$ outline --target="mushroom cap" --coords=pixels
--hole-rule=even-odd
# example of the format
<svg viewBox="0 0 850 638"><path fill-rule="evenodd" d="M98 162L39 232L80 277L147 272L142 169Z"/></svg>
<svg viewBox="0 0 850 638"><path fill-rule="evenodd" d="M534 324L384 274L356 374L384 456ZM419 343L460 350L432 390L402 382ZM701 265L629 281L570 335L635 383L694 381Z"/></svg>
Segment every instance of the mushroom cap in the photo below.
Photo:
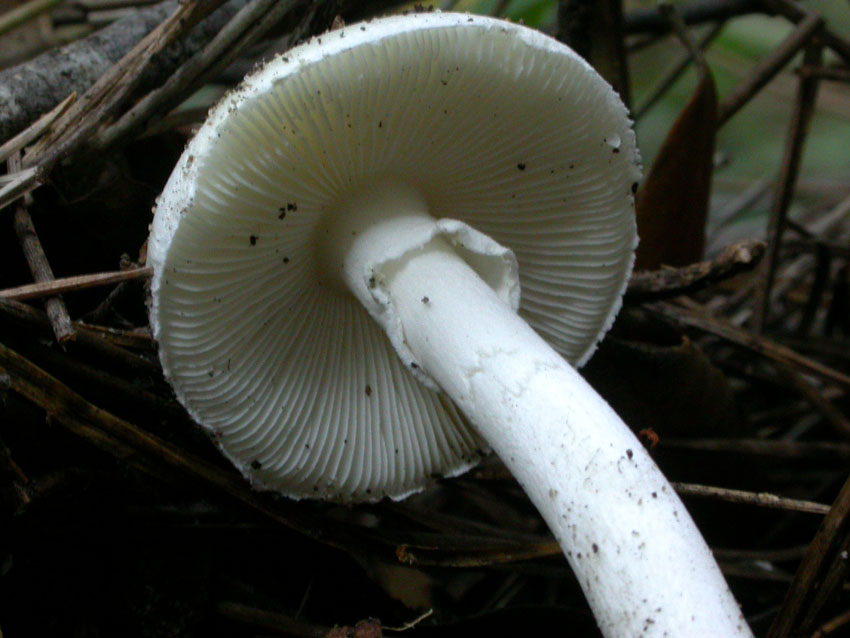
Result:
<svg viewBox="0 0 850 638"><path fill-rule="evenodd" d="M329 32L270 61L218 104L185 151L159 199L149 241L148 264L154 267L149 316L165 374L192 417L211 432L222 450L256 486L296 497L320 497L344 501L400 498L425 486L435 475L457 475L475 464L486 447L446 397L416 381L397 355L386 336L354 297L324 284L317 266L317 231L362 182L377 179L400 180L423 196L433 217L458 219L513 250L519 263L522 292L520 314L572 364L583 364L614 319L631 269L636 240L632 193L640 175L639 157L626 109L607 83L570 48L532 29L492 18L439 12L383 18Z"/></svg>

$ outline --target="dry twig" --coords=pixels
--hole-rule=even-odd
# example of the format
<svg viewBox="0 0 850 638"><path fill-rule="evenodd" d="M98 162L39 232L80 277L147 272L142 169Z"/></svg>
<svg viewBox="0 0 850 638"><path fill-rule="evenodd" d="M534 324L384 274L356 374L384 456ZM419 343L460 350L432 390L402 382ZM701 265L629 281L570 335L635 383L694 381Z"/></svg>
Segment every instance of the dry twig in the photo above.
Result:
<svg viewBox="0 0 850 638"><path fill-rule="evenodd" d="M33 167L14 172L0 178L0 211L12 204L32 191L42 184L43 180L43 170Z"/></svg>
<svg viewBox="0 0 850 638"><path fill-rule="evenodd" d="M754 492L689 483L673 482L672 484L677 493L683 496L691 496L716 499L728 502L751 505L766 508L815 514L826 515L830 510L830 506L824 504L778 496L767 492Z"/></svg>
<svg viewBox="0 0 850 638"><path fill-rule="evenodd" d="M74 276L60 279L55 279L8 289L0 290L0 298L20 301L65 293L95 287L104 286L126 281L149 278L152 274L152 269L148 267L141 267L121 271Z"/></svg>
<svg viewBox="0 0 850 638"><path fill-rule="evenodd" d="M850 376L798 353L791 349L764 337L748 333L721 319L707 316L664 302L649 305L650 310L675 322L695 328L715 335L767 358L784 364L793 366L850 389Z"/></svg>
<svg viewBox="0 0 850 638"><path fill-rule="evenodd" d="M45 411L50 421L59 424L128 465L167 482L178 481L184 476L235 499L283 526L322 543L359 555L364 554L383 555L388 559L389 540L382 541L360 531L356 527L314 515L294 503L272 500L255 491L233 470L226 470L185 452L174 445L90 403L67 386L0 342L0 374L9 375L9 389Z"/></svg>
<svg viewBox="0 0 850 638"><path fill-rule="evenodd" d="M48 285L54 278L53 272L45 254L29 213L27 209L25 201L16 205L14 213L14 229L34 280L39 283ZM69 313L62 299L57 296L52 296L45 301L47 312L56 340L61 344L75 336ZM12 171L20 171L20 151L9 157L8 165Z"/></svg>
<svg viewBox="0 0 850 638"><path fill-rule="evenodd" d="M153 353L150 337L143 337L139 335L129 335L113 329L103 329L78 323L73 324L76 335L74 340L66 344L67 350L80 349L99 358L116 364L124 374L158 375L159 367L150 360L128 350L128 348ZM0 298L0 319L34 334L34 338L43 339L51 334L51 325L45 313L23 303Z"/></svg>
<svg viewBox="0 0 850 638"><path fill-rule="evenodd" d="M714 0L693 0L678 7L684 21L688 25L696 25L708 22L722 21L760 11L762 7L760 0L729 0L721 2ZM628 13L625 18L626 33L630 34L647 33L668 33L671 28L670 22L653 7L636 9Z"/></svg>
<svg viewBox="0 0 850 638"><path fill-rule="evenodd" d="M766 638L785 638L798 628L811 628L818 613L840 583L848 562L844 557L850 546L850 479L844 485L808 548L805 556L798 568L791 585Z"/></svg>
<svg viewBox="0 0 850 638"><path fill-rule="evenodd" d="M54 121L64 113L76 99L76 94L72 93L48 113L43 115L39 119L26 129L5 143L0 148L0 162L5 161L15 153L24 149L24 147L36 140L52 125Z"/></svg>
<svg viewBox="0 0 850 638"><path fill-rule="evenodd" d="M31 0L19 6L0 14L0 35L4 34L12 30L30 20L48 11L59 3L62 0Z"/></svg>
<svg viewBox="0 0 850 638"><path fill-rule="evenodd" d="M784 68L786 64L816 36L822 34L823 28L823 19L818 15L813 14L806 16L793 32L769 55L761 60L742 82L726 96L719 106L717 122L718 128L723 126L727 121L753 98L760 90Z"/></svg>
<svg viewBox="0 0 850 638"><path fill-rule="evenodd" d="M625 299L631 303L637 303L674 297L695 292L750 270L757 264L764 252L765 244L757 240L746 240L729 246L714 259L678 268L664 268L652 271L638 271L631 277Z"/></svg>
<svg viewBox="0 0 850 638"><path fill-rule="evenodd" d="M811 76L801 78L775 195L767 227L768 246L765 258L760 269L760 275L756 285L753 303L754 311L752 328L758 335L764 331L776 269L778 256L788 212L794 192L805 141L814 109L818 85L818 78ZM822 48L818 43L806 47L804 55L804 64L818 65L822 58Z"/></svg>
<svg viewBox="0 0 850 638"><path fill-rule="evenodd" d="M845 462L850 460L850 444L830 441L802 441L759 439L681 439L663 438L663 448L693 450L763 457L778 460L812 459L821 462Z"/></svg>
<svg viewBox="0 0 850 638"><path fill-rule="evenodd" d="M658 82L641 104L634 108L632 117L637 121L658 102L661 98L665 96L675 83L689 67L695 58L692 52L687 52ZM719 35L726 23L720 22L712 26L710 30L699 39L697 46L701 52Z"/></svg>

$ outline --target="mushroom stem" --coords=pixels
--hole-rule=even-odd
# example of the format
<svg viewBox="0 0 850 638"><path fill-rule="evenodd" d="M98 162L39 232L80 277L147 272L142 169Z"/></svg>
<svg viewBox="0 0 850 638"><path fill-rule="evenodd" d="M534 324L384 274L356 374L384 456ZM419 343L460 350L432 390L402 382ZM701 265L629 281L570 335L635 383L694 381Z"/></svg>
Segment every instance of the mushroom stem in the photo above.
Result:
<svg viewBox="0 0 850 638"><path fill-rule="evenodd" d="M424 369L454 401L510 469L550 527L572 567L605 636L748 636L752 635L706 543L673 489L626 425L569 364L526 324L459 256L443 237L435 237L423 249L412 251L383 269L383 285L401 321L405 342Z"/></svg>
<svg viewBox="0 0 850 638"><path fill-rule="evenodd" d="M583 359L610 323L631 264L635 235L633 205L640 159L625 107L607 83L568 47L536 31L492 18L452 13L416 13L355 25L297 47L253 74L217 106L182 156L157 205L147 256L153 268L150 314L164 372L192 416L214 434L223 451L256 485L292 496L374 500L383 496L401 497L423 486L434 473L461 473L476 459L479 440L437 390L442 388L513 471L558 538L606 635L716 638L750 634L713 558L681 502L627 428L570 366L516 314L520 299L515 255L465 222L515 244L527 270L527 317L570 361ZM379 325L400 357L396 356L356 303ZM453 209L458 219L434 219ZM403 366L425 385L415 387Z"/></svg>

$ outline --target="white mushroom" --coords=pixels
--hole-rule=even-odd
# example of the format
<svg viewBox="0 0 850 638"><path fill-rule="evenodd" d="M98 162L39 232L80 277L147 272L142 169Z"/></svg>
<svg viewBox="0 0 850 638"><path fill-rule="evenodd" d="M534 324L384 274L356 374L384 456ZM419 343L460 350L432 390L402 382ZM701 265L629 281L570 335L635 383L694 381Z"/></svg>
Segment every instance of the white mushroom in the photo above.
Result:
<svg viewBox="0 0 850 638"><path fill-rule="evenodd" d="M147 257L154 270L150 316L164 371L191 416L214 434L222 450L256 486L293 496L354 500L400 498L424 487L434 474L453 475L469 469L488 445L500 454L559 540L605 636L751 636L713 557L681 502L632 433L571 366L583 364L613 320L634 258L633 188L639 178L639 158L626 110L609 86L569 48L530 29L488 18L436 13L382 19L330 32L270 62L219 104L184 153L158 204Z"/></svg>

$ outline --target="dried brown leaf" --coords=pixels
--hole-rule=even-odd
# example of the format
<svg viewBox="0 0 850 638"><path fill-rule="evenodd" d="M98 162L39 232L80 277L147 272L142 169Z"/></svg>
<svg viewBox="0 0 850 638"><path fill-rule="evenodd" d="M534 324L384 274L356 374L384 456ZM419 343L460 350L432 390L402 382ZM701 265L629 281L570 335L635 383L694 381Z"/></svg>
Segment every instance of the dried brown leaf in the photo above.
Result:
<svg viewBox="0 0 850 638"><path fill-rule="evenodd" d="M641 341L608 338L601 344L598 352L583 370L585 376L634 430L651 429L663 439L667 437L722 436L738 431L741 419L732 389L725 375L711 363L699 346L682 336L678 343L660 344Z"/></svg>
<svg viewBox="0 0 850 638"><path fill-rule="evenodd" d="M671 128L637 196L636 206L638 230L641 241L637 251L636 269L657 269L663 265L682 266L701 260L705 242L704 231L709 202L717 115L717 97L714 81L707 68L700 67L700 80L695 91Z"/></svg>

